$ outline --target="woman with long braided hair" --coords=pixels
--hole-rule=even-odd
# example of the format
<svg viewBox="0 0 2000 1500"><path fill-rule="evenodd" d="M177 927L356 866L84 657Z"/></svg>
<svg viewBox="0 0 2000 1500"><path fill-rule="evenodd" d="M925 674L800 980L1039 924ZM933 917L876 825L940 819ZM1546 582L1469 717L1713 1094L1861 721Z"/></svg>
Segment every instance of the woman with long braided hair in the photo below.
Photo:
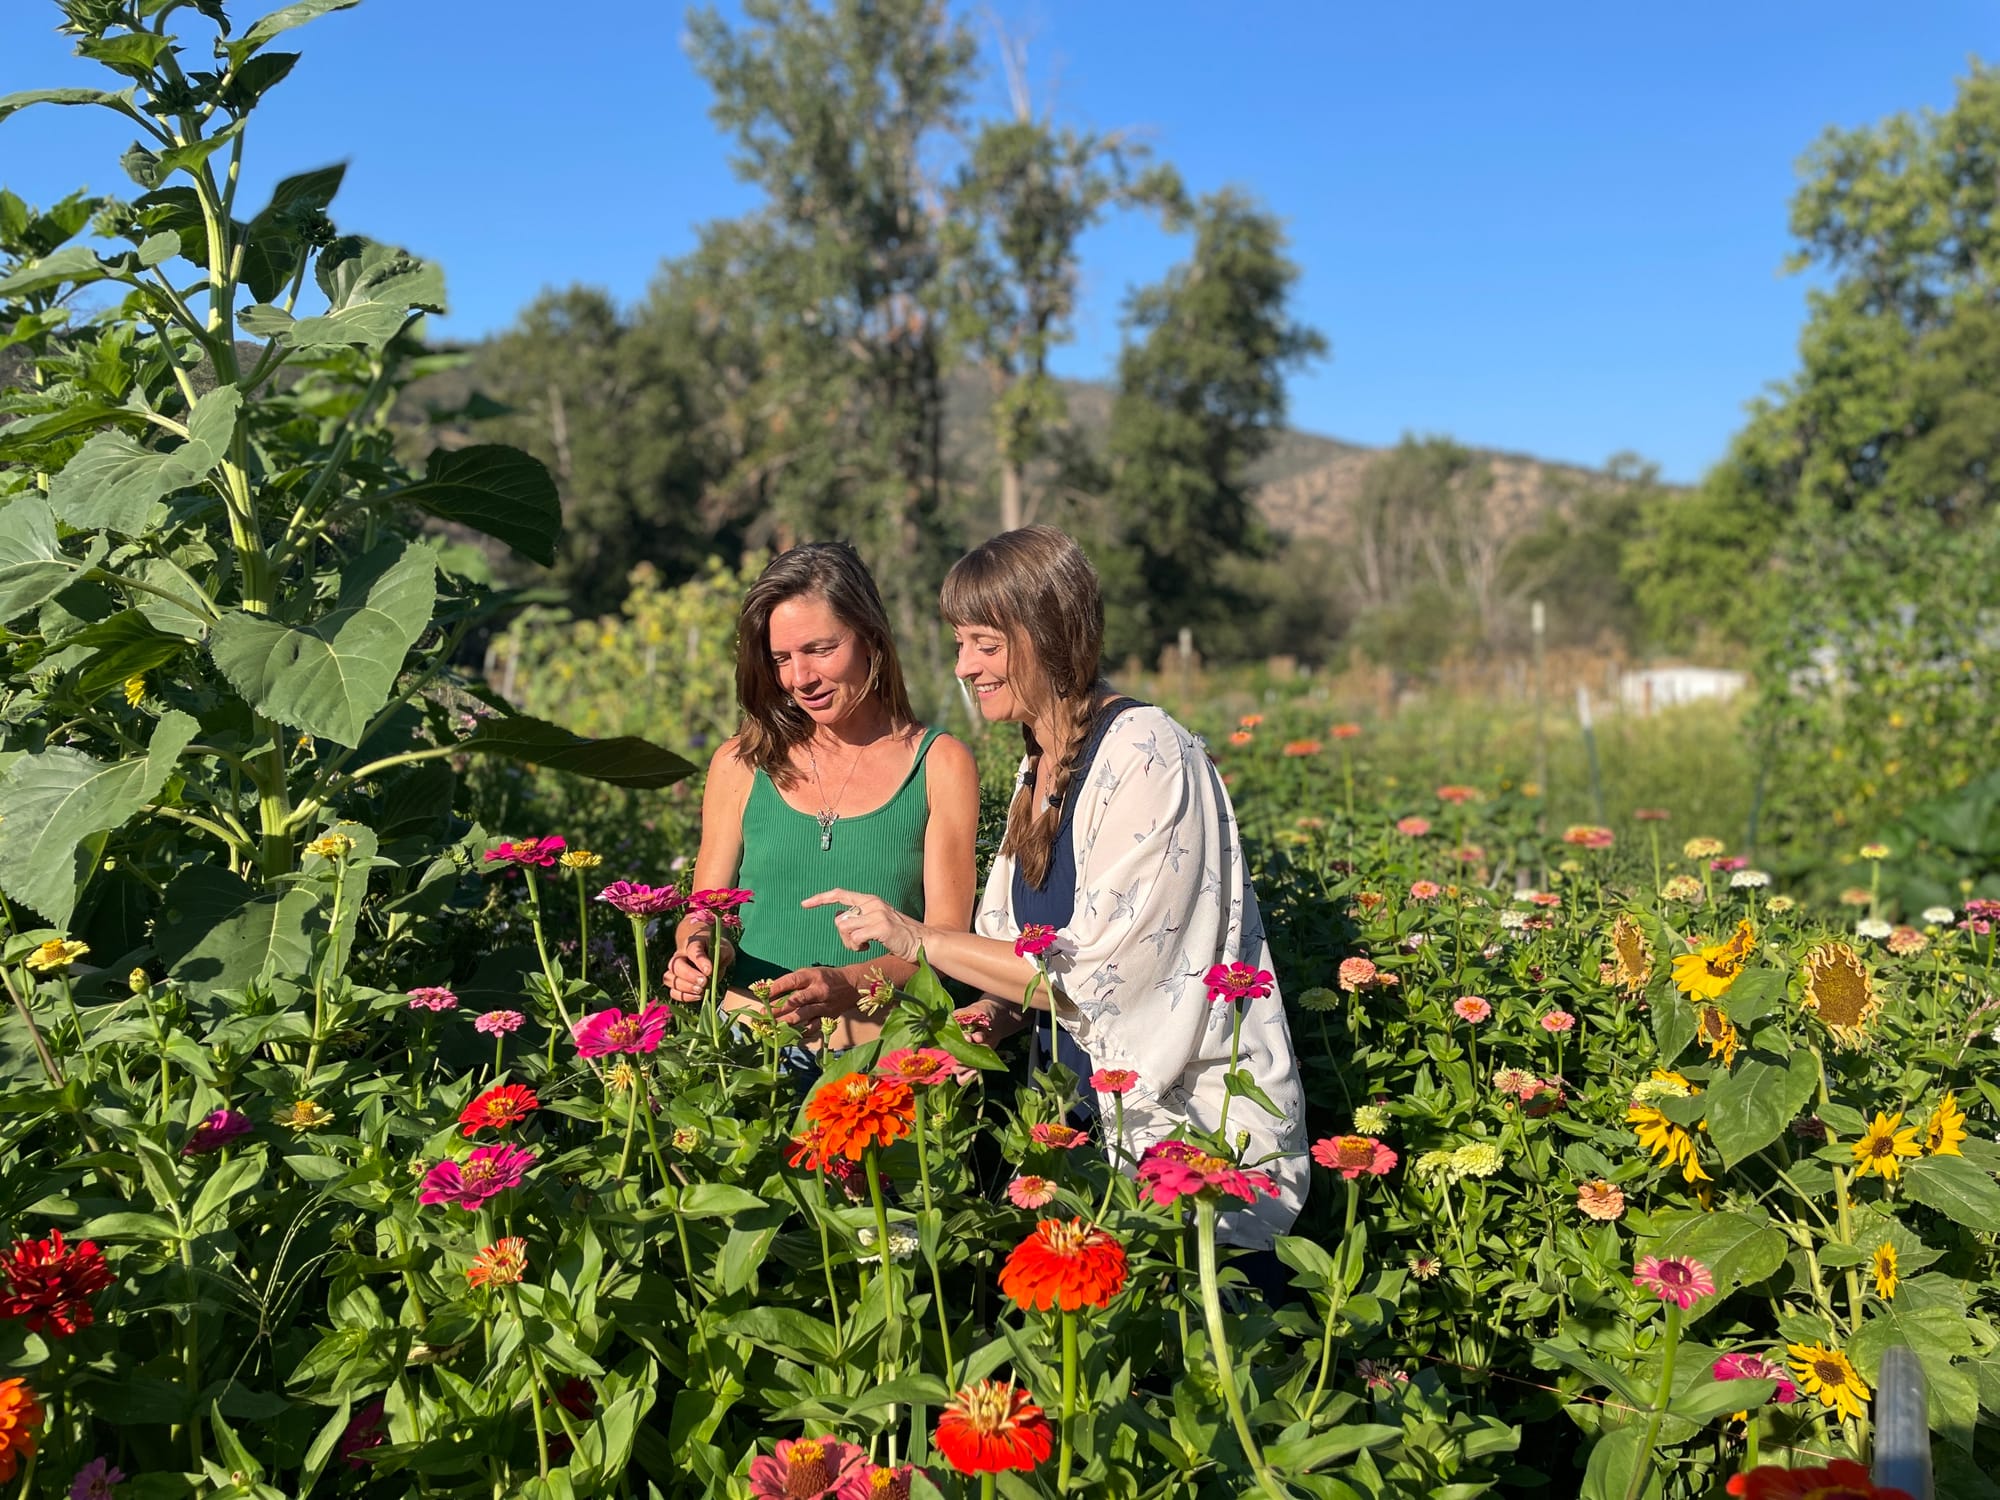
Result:
<svg viewBox="0 0 2000 1500"><path fill-rule="evenodd" d="M945 581L940 607L957 640L957 674L974 691L985 719L1021 725L1025 751L1003 841L969 934L921 922L874 897L835 888L805 903L842 906L836 925L851 948L874 942L907 959L922 949L935 969L986 992L976 1011L998 1030L1017 1018L1037 967L1016 951L1016 938L1030 925L1055 929L1055 943L1043 956L1055 992L1038 991L1033 1005L1053 1011L1055 1058L1085 1079L1097 1070L1130 1070L1139 1078L1122 1097L1125 1135L1115 1150L1128 1169L1145 1148L1177 1131L1209 1134L1209 1145L1271 1174L1280 1194L1220 1219L1224 1241L1263 1251L1295 1221L1309 1183L1301 1082L1230 800L1200 741L1162 710L1118 695L1100 675L1104 614L1098 575L1075 542L1061 531L1038 526L1002 533L958 561ZM1231 1055L1276 1109L1268 1112L1248 1094L1226 1103ZM1232 995L1213 978L1233 966L1247 988Z"/></svg>

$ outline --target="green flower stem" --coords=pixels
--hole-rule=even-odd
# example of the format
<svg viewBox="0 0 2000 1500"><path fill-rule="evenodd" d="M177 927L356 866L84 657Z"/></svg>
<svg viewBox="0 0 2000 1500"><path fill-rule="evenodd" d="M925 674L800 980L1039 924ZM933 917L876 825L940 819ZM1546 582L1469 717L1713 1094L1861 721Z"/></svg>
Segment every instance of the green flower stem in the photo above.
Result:
<svg viewBox="0 0 2000 1500"><path fill-rule="evenodd" d="M1850 1246L1854 1243L1849 1187L1851 1178L1845 1168L1835 1164L1831 1169L1835 1187L1840 1243ZM1861 1327L1863 1302L1857 1267L1849 1266L1844 1273L1849 1306L1849 1322L1850 1334ZM1829 1096L1824 1058L1817 1045L1810 1045L1818 1069L1817 1098L1822 1110L1829 1104ZM1835 1140L1830 1128L1827 1133L1829 1145Z"/></svg>
<svg viewBox="0 0 2000 1500"><path fill-rule="evenodd" d="M613 1183L621 1186L626 1173L635 1132L641 1084L635 1075L629 1094L626 1123L618 1166ZM649 1135L651 1133L650 1109L648 1110Z"/></svg>
<svg viewBox="0 0 2000 1500"><path fill-rule="evenodd" d="M1214 1205L1204 1198L1197 1198L1196 1205L1198 1263L1209 1352L1238 1441L1264 1492L1274 1500L1286 1500L1266 1465L1248 1423L1236 1385L1223 1317L1218 1280Z"/></svg>
<svg viewBox="0 0 2000 1500"><path fill-rule="evenodd" d="M628 914L634 944L638 990L638 1005L641 1012L647 1007L649 999L649 978L647 968L647 959L644 918L635 914Z"/></svg>
<svg viewBox="0 0 2000 1500"><path fill-rule="evenodd" d="M914 1131L920 1170L921 1195L925 1211L930 1212L933 1208L933 1197L928 1162L926 1135L925 1085L918 1085L912 1092L914 1107Z"/></svg>
<svg viewBox="0 0 2000 1500"><path fill-rule="evenodd" d="M1229 1002L1233 1010L1230 1073L1236 1072L1239 1064L1240 1039L1243 1005L1233 1000ZM1227 1129L1229 1111L1233 1096L1226 1091L1222 1104L1217 1131L1226 1144L1228 1140Z"/></svg>
<svg viewBox="0 0 2000 1500"><path fill-rule="evenodd" d="M302 1093L309 1096L326 1029L325 1006L325 992L329 979L338 977L332 973L342 915L346 866L344 858L336 857L334 875L334 898L329 929L328 949L314 975L314 1014L313 1031L301 1087Z"/></svg>
<svg viewBox="0 0 2000 1500"><path fill-rule="evenodd" d="M1663 880L1658 827L1657 822L1649 822L1648 826L1651 848L1653 871L1653 883L1655 894L1662 887Z"/></svg>
<svg viewBox="0 0 2000 1500"><path fill-rule="evenodd" d="M502 1075L504 1060L505 1033L497 1030L495 1034L495 1050L492 1075L492 1082L497 1083Z"/></svg>
<svg viewBox="0 0 2000 1500"><path fill-rule="evenodd" d="M838 1285L833 1273L831 1244L827 1226L826 1200L823 1179L821 1183L821 1208L817 1210L809 1209L795 1180L788 1174L783 1179L803 1215L813 1221L818 1231L823 1271L829 1296L829 1309L836 1336L837 1343L844 1353L845 1338Z"/></svg>
<svg viewBox="0 0 2000 1500"><path fill-rule="evenodd" d="M1357 1214L1360 1184L1358 1178L1349 1178L1345 1183L1346 1195L1343 1234L1343 1242L1352 1232Z"/></svg>
<svg viewBox="0 0 2000 1500"><path fill-rule="evenodd" d="M550 1467L543 1378L540 1361L531 1345L527 1343L524 1316L516 1287L511 1285L506 1288L507 1301L511 1312L522 1328L523 1344L529 1355L531 1378L531 1391L530 1398L536 1437L539 1477L546 1482Z"/></svg>
<svg viewBox="0 0 2000 1500"><path fill-rule="evenodd" d="M417 1312L420 1331L428 1325L428 1311L414 1272L406 1263L402 1269L401 1276L410 1299ZM401 1225L393 1219L389 1221L399 1260L407 1262L409 1253L408 1242Z"/></svg>
<svg viewBox="0 0 2000 1500"><path fill-rule="evenodd" d="M578 952L579 980L587 984L589 942L588 901L586 873L582 867L574 871L577 886L579 921L579 948Z"/></svg>
<svg viewBox="0 0 2000 1500"><path fill-rule="evenodd" d="M896 1319L898 1310L897 1279L894 1270L894 1259L889 1240L888 1220L877 1158L877 1148L870 1144L864 1151L864 1163L876 1226L877 1244L883 1274L887 1282L885 1303L886 1315L892 1320Z"/></svg>
<svg viewBox="0 0 2000 1500"><path fill-rule="evenodd" d="M552 1000L563 1022L565 1034L574 1035L574 1022L568 1011L546 943L538 880L532 867L523 864L522 869L529 893L531 925L544 977L548 985ZM552 1070L555 1062L555 1034L552 1028L548 1047L548 1064ZM595 1059L586 1059L593 1072L602 1075Z"/></svg>
<svg viewBox="0 0 2000 1500"><path fill-rule="evenodd" d="M982 1474L980 1482L980 1492L981 1500L995 1500L996 1494L996 1474L990 1471Z"/></svg>
<svg viewBox="0 0 2000 1500"><path fill-rule="evenodd" d="M1641 1450L1625 1495L1625 1500L1637 1500L1644 1488L1652 1467L1652 1460L1662 1422L1673 1393L1672 1383L1681 1328L1682 1309L1669 1303L1666 1307L1665 1347L1660 1381L1644 1433Z"/></svg>
<svg viewBox="0 0 2000 1500"><path fill-rule="evenodd" d="M1190 1335L1185 1288L1187 1267L1185 1224L1177 1225L1174 1237L1175 1266L1174 1289L1183 1371L1190 1369L1188 1350Z"/></svg>
<svg viewBox="0 0 2000 1500"><path fill-rule="evenodd" d="M957 1368L950 1337L948 1316L940 1272L935 1255L927 1250L923 1253L931 1276L947 1384L951 1383ZM921 1085L913 1090L914 1108L914 1130L919 1158L921 1189L925 1212L930 1213L933 1209L926 1139L926 1086Z"/></svg>
<svg viewBox="0 0 2000 1500"><path fill-rule="evenodd" d="M1069 1493L1073 1458L1077 1351L1076 1312L1065 1309L1061 1314L1063 1357L1060 1428L1060 1451L1057 1484L1058 1495Z"/></svg>

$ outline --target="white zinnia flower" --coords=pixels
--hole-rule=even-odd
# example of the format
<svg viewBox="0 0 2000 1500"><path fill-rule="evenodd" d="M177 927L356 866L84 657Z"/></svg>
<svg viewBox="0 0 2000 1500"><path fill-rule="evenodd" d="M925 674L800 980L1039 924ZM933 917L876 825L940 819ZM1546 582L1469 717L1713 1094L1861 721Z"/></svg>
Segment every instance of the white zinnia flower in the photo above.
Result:
<svg viewBox="0 0 2000 1500"><path fill-rule="evenodd" d="M1925 909L1920 916L1925 923L1935 925L1945 925L1954 921L1955 913L1952 907L1945 906L1934 906Z"/></svg>
<svg viewBox="0 0 2000 1500"><path fill-rule="evenodd" d="M899 1227L890 1229L889 1239L890 1253L895 1261L904 1261L916 1254L920 1247L920 1240L915 1232ZM876 1231L871 1227L864 1226L859 1229L857 1237L863 1246L873 1246L876 1242ZM881 1258L878 1253L856 1257L859 1264L878 1264Z"/></svg>
<svg viewBox="0 0 2000 1500"><path fill-rule="evenodd" d="M1744 869L1733 873L1730 882L1732 888L1761 888L1770 885L1771 877L1767 872L1753 869Z"/></svg>
<svg viewBox="0 0 2000 1500"><path fill-rule="evenodd" d="M1879 919L1864 919L1856 923L1856 936L1866 939L1886 939L1893 930L1890 923Z"/></svg>

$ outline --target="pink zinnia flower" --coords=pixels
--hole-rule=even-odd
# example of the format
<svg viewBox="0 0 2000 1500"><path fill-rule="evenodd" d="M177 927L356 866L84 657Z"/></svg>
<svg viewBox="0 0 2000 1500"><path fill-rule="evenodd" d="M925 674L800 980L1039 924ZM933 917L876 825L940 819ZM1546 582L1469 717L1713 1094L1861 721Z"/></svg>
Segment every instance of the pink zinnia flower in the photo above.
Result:
<svg viewBox="0 0 2000 1500"><path fill-rule="evenodd" d="M1490 1004L1483 998L1476 996L1464 996L1453 1002L1452 1009L1459 1018L1471 1024L1479 1024L1490 1018L1492 1011Z"/></svg>
<svg viewBox="0 0 2000 1500"><path fill-rule="evenodd" d="M940 1048L928 1047L919 1049L899 1049L888 1054L881 1059L877 1069L878 1076L910 1085L934 1085L950 1080L964 1083L977 1076L977 1071L960 1063L947 1051Z"/></svg>
<svg viewBox="0 0 2000 1500"><path fill-rule="evenodd" d="M248 1116L224 1107L211 1111L193 1130L181 1149L183 1155L193 1156L208 1154L252 1131L253 1125Z"/></svg>
<svg viewBox="0 0 2000 1500"><path fill-rule="evenodd" d="M1631 815L1635 821L1663 822L1669 820L1669 814L1666 810L1656 809L1635 809Z"/></svg>
<svg viewBox="0 0 2000 1500"><path fill-rule="evenodd" d="M1549 908L1560 907L1562 898L1557 894L1549 892L1532 892L1527 898L1530 903L1538 907Z"/></svg>
<svg viewBox="0 0 2000 1500"><path fill-rule="evenodd" d="M1414 815L1397 820L1395 827L1397 832L1411 838L1421 838L1431 831L1432 825L1429 820Z"/></svg>
<svg viewBox="0 0 2000 1500"><path fill-rule="evenodd" d="M1558 1009L1544 1013L1539 1019L1539 1023L1543 1030L1552 1035L1566 1033L1573 1029L1576 1019L1573 1014Z"/></svg>
<svg viewBox="0 0 2000 1500"><path fill-rule="evenodd" d="M1088 1132L1060 1123L1042 1123L1031 1126L1031 1139L1038 1145L1053 1149L1074 1150L1085 1144L1088 1139Z"/></svg>
<svg viewBox="0 0 2000 1500"><path fill-rule="evenodd" d="M1044 1207L1057 1196L1057 1184L1049 1178L1030 1174L1019 1176L1011 1181L1007 1190L1007 1197L1019 1208L1032 1210Z"/></svg>
<svg viewBox="0 0 2000 1500"><path fill-rule="evenodd" d="M1712 1375L1716 1380L1747 1379L1770 1379L1776 1384L1773 1399L1780 1404L1791 1404L1797 1400L1798 1390L1783 1364L1755 1353L1724 1354L1713 1362Z"/></svg>
<svg viewBox="0 0 2000 1500"><path fill-rule="evenodd" d="M1357 1135L1327 1137L1313 1144L1311 1151L1312 1158L1321 1165L1338 1172L1344 1180L1355 1180L1359 1175L1382 1176L1397 1164L1398 1154L1378 1139Z"/></svg>
<svg viewBox="0 0 2000 1500"><path fill-rule="evenodd" d="M416 987L407 992L408 1008L441 1012L455 1009L459 1003L456 994L448 988L440 986Z"/></svg>
<svg viewBox="0 0 2000 1500"><path fill-rule="evenodd" d="M658 1048L671 1017L671 1008L662 1002L648 1006L643 1013L629 1014L616 1007L588 1015L575 1024L574 1039L579 1057L590 1058L616 1052L637 1054L654 1052Z"/></svg>
<svg viewBox="0 0 2000 1500"><path fill-rule="evenodd" d="M1167 1140L1147 1148L1140 1161L1137 1172L1140 1198L1168 1208L1187 1196L1227 1193L1253 1204L1260 1192L1275 1199L1279 1194L1276 1184L1266 1173L1241 1170L1225 1159L1209 1156L1185 1141Z"/></svg>
<svg viewBox="0 0 2000 1500"><path fill-rule="evenodd" d="M504 868L525 867L549 868L555 866L566 845L566 840L561 836L548 836L538 839L501 842L498 846L486 852L483 857L486 862L498 864Z"/></svg>
<svg viewBox="0 0 2000 1500"><path fill-rule="evenodd" d="M1482 846L1466 844L1453 851L1453 859L1462 864L1475 865L1485 861L1486 853Z"/></svg>
<svg viewBox="0 0 2000 1500"><path fill-rule="evenodd" d="M437 1163L425 1176L419 1200L423 1204L448 1204L474 1212L496 1194L520 1185L527 1168L538 1159L535 1150L501 1144L476 1148L463 1163L450 1159Z"/></svg>
<svg viewBox="0 0 2000 1500"><path fill-rule="evenodd" d="M750 890L738 888L719 888L710 890L695 891L687 899L687 904L692 908L726 917L734 913L742 906L752 902L755 898Z"/></svg>
<svg viewBox="0 0 2000 1500"><path fill-rule="evenodd" d="M658 887L620 880L603 888L595 898L630 916L660 915L675 911L687 902L677 887L670 885Z"/></svg>
<svg viewBox="0 0 2000 1500"><path fill-rule="evenodd" d="M1711 1270L1701 1262L1688 1257L1666 1257L1644 1256L1636 1263L1633 1280L1636 1287L1654 1292L1661 1300L1683 1310L1690 1308L1701 1298L1715 1293L1716 1287Z"/></svg>
<svg viewBox="0 0 2000 1500"><path fill-rule="evenodd" d="M1210 1002L1244 1002L1268 997L1272 992L1274 976L1250 963L1234 962L1227 965L1215 964L1204 976Z"/></svg>
<svg viewBox="0 0 2000 1500"><path fill-rule="evenodd" d="M1589 825L1572 825L1562 834L1562 841L1567 844L1588 849L1599 849L1612 847L1616 837L1611 829Z"/></svg>
<svg viewBox="0 0 2000 1500"><path fill-rule="evenodd" d="M750 1463L749 1478L753 1500L867 1500L869 1459L863 1448L829 1437L778 1440L774 1456L760 1456Z"/></svg>
<svg viewBox="0 0 2000 1500"><path fill-rule="evenodd" d="M1455 805L1461 805L1474 799L1478 794L1476 789L1468 786L1452 784L1438 787L1435 793L1439 800Z"/></svg>
<svg viewBox="0 0 2000 1500"><path fill-rule="evenodd" d="M337 1443L337 1452L345 1467L357 1471L370 1469L370 1464L359 1455L371 1449L382 1446L388 1439L386 1408L384 1399L376 1398L359 1409L349 1421Z"/></svg>
<svg viewBox="0 0 2000 1500"><path fill-rule="evenodd" d="M1441 892L1441 886L1425 878L1412 883L1409 889L1409 895L1414 901L1429 901L1435 899Z"/></svg>
<svg viewBox="0 0 2000 1500"><path fill-rule="evenodd" d="M1121 1094L1128 1091L1136 1085L1139 1075L1134 1069L1098 1069L1091 1075L1090 1086L1098 1093Z"/></svg>
<svg viewBox="0 0 2000 1500"><path fill-rule="evenodd" d="M1541 1090L1541 1083L1537 1076L1515 1067L1502 1067L1493 1076L1493 1085L1499 1093L1524 1100L1531 1099Z"/></svg>
<svg viewBox="0 0 2000 1500"><path fill-rule="evenodd" d="M1014 951L1018 957L1038 957L1056 944L1058 934L1055 927L1044 924L1029 923L1023 926L1014 943Z"/></svg>
<svg viewBox="0 0 2000 1500"><path fill-rule="evenodd" d="M126 1481L127 1475L100 1456L87 1463L74 1475L68 1492L71 1500L114 1500L116 1486Z"/></svg>
<svg viewBox="0 0 2000 1500"><path fill-rule="evenodd" d="M1342 961L1338 968L1337 985L1341 991L1351 994L1376 981L1379 975L1378 967L1367 957L1352 957Z"/></svg>
<svg viewBox="0 0 2000 1500"><path fill-rule="evenodd" d="M486 1035L499 1035L517 1030L526 1021L522 1012L502 1009L485 1013L476 1018L473 1023L475 1030Z"/></svg>

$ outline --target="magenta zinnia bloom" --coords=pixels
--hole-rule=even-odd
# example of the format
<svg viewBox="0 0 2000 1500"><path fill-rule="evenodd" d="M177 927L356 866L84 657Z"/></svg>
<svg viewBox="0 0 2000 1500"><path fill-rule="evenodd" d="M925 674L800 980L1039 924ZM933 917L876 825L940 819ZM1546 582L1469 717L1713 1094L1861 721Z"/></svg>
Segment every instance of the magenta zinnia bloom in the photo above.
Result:
<svg viewBox="0 0 2000 1500"><path fill-rule="evenodd" d="M620 880L609 885L599 892L597 899L630 916L662 915L677 910L686 903L686 897L673 885L658 887Z"/></svg>
<svg viewBox="0 0 2000 1500"><path fill-rule="evenodd" d="M1490 1004L1482 997L1474 996L1464 996L1454 1002L1452 1009L1459 1018L1471 1024L1479 1024L1490 1018L1492 1011Z"/></svg>
<svg viewBox="0 0 2000 1500"><path fill-rule="evenodd" d="M1165 1208L1175 1205L1182 1197L1226 1193L1255 1204L1259 1192L1276 1199L1278 1187L1266 1173L1241 1170L1225 1159L1209 1156L1185 1141L1167 1140L1147 1148L1138 1165L1139 1196Z"/></svg>
<svg viewBox="0 0 2000 1500"><path fill-rule="evenodd" d="M1268 997L1272 991L1274 976L1250 963L1234 962L1227 965L1214 964L1204 977L1209 1001L1217 1003L1245 1002Z"/></svg>
<svg viewBox="0 0 2000 1500"><path fill-rule="evenodd" d="M484 860L506 868L525 867L554 867L567 844L563 836L547 836L539 839L504 841L484 854Z"/></svg>
<svg viewBox="0 0 2000 1500"><path fill-rule="evenodd" d="M761 1456L751 1461L749 1480L753 1500L867 1500L869 1461L863 1448L828 1437L778 1440L773 1456Z"/></svg>
<svg viewBox="0 0 2000 1500"><path fill-rule="evenodd" d="M1638 1289L1653 1291L1661 1299L1685 1311L1701 1298L1715 1293L1716 1287L1710 1268L1698 1261L1687 1257L1663 1257L1645 1256L1636 1263L1633 1280Z"/></svg>
<svg viewBox="0 0 2000 1500"><path fill-rule="evenodd" d="M218 1149L252 1131L253 1125L248 1116L224 1107L214 1110L197 1125L181 1148L183 1155L203 1155Z"/></svg>
<svg viewBox="0 0 2000 1500"><path fill-rule="evenodd" d="M86 1464L73 1477L69 1490L70 1500L113 1500L115 1488L128 1477L101 1455Z"/></svg>
<svg viewBox="0 0 2000 1500"><path fill-rule="evenodd" d="M671 1009L666 1003L655 1003L641 1013L629 1014L616 1007L588 1015L575 1024L574 1038L579 1057L590 1058L617 1052L638 1054L656 1051L671 1017Z"/></svg>
<svg viewBox="0 0 2000 1500"><path fill-rule="evenodd" d="M521 1185L526 1169L538 1159L534 1150L498 1144L476 1148L462 1164L454 1159L437 1163L425 1176L419 1200L422 1204L448 1204L473 1212L498 1193Z"/></svg>
<svg viewBox="0 0 2000 1500"><path fill-rule="evenodd" d="M1780 1404L1791 1404L1797 1400L1798 1391L1785 1366L1774 1360L1756 1354L1740 1353L1721 1356L1712 1364L1712 1375L1717 1380L1741 1379L1769 1379L1775 1383L1773 1400Z"/></svg>
<svg viewBox="0 0 2000 1500"><path fill-rule="evenodd" d="M1008 1186L1007 1195L1016 1206L1025 1209L1038 1209L1053 1201L1058 1191L1056 1183L1052 1179L1030 1174L1015 1178Z"/></svg>
<svg viewBox="0 0 2000 1500"><path fill-rule="evenodd" d="M1014 950L1017 956L1032 957L1041 955L1054 945L1057 940L1057 929L1051 925L1030 923L1023 926L1015 941Z"/></svg>
<svg viewBox="0 0 2000 1500"><path fill-rule="evenodd" d="M738 888L719 888L710 890L695 891L688 898L688 903L692 908L725 916L733 913L742 906L751 903L755 897L750 890Z"/></svg>
<svg viewBox="0 0 2000 1500"><path fill-rule="evenodd" d="M474 1029L484 1035L499 1035L517 1030L526 1021L522 1012L504 1009L485 1013L474 1019Z"/></svg>
<svg viewBox="0 0 2000 1500"><path fill-rule="evenodd" d="M916 1049L899 1049L883 1056L877 1067L877 1076L910 1085L934 1085L950 1080L964 1083L977 1076L977 1071L960 1063L947 1051L941 1048L928 1047Z"/></svg>
<svg viewBox="0 0 2000 1500"><path fill-rule="evenodd" d="M441 1012L455 1009L459 1003L456 994L448 988L440 986L416 987L407 992L408 1008Z"/></svg>
<svg viewBox="0 0 2000 1500"><path fill-rule="evenodd" d="M1137 1084L1139 1076L1134 1069L1098 1069L1091 1075L1090 1084L1093 1090L1100 1093L1121 1094L1128 1091Z"/></svg>

